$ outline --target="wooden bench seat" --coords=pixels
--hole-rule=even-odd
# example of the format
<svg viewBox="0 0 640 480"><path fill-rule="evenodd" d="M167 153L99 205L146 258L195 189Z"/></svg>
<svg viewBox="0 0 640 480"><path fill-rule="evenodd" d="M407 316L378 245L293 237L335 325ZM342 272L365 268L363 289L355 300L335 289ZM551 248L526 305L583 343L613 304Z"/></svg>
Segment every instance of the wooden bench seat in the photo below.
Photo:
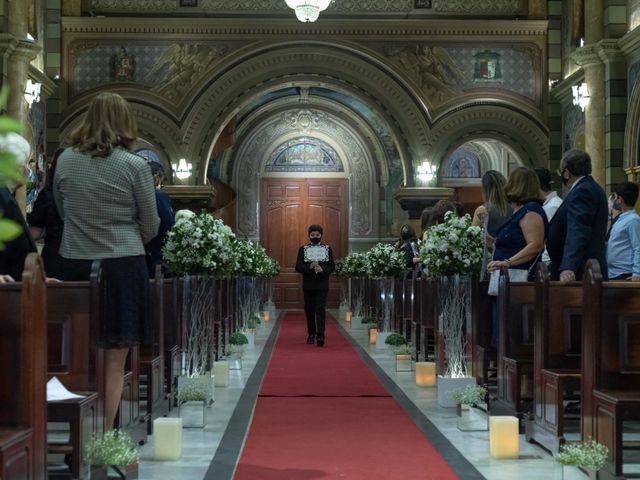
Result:
<svg viewBox="0 0 640 480"><path fill-rule="evenodd" d="M32 432L31 428L9 427L0 427L0 478L5 479L30 479L34 478L33 466L32 437Z"/></svg>

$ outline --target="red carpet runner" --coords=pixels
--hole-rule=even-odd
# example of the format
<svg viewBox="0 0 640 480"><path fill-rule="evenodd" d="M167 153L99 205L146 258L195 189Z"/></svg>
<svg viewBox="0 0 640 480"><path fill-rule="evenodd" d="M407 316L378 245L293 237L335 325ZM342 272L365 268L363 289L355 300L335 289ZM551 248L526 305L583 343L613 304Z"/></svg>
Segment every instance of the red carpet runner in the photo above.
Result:
<svg viewBox="0 0 640 480"><path fill-rule="evenodd" d="M303 313L288 313L282 322L275 348L260 393L247 439L235 475L234 480L300 480L323 479L379 480L449 480L457 477L374 375L332 322L327 322L325 347L306 345L306 324Z"/></svg>

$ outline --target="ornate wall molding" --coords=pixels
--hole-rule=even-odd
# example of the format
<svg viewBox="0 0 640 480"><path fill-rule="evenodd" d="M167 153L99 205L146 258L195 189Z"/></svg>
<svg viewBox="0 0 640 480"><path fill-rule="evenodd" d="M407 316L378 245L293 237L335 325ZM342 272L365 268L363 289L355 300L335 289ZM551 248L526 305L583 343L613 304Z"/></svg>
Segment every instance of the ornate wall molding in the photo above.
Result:
<svg viewBox="0 0 640 480"><path fill-rule="evenodd" d="M138 18L132 19L110 18L64 17L62 25L63 33L68 34L116 35L121 34L183 35L245 36L264 39L272 36L279 37L295 35L307 38L315 38L322 36L328 39L362 38L367 39L384 36L399 37L449 36L462 38L470 36L510 37L530 37L539 38L543 43L547 30L547 22L538 20L456 20L378 19L374 20L362 19L334 19L329 23L304 24L291 19L228 19L222 18L208 19L158 18Z"/></svg>
<svg viewBox="0 0 640 480"><path fill-rule="evenodd" d="M238 146L230 153L228 161L233 165L231 183L238 193L237 206L238 231L242 236L257 237L259 230L259 213L256 207L259 203L259 184L266 164L273 151L281 144L300 135L299 127L290 121L291 115L296 114L295 109L278 113L266 119L246 133L238 142ZM349 126L329 112L308 108L317 121L309 136L319 139L331 145L338 153L342 162L347 170L350 186L349 190L351 210L350 219L350 236L359 237L371 235L374 229L373 173L371 152L368 151L359 135Z"/></svg>

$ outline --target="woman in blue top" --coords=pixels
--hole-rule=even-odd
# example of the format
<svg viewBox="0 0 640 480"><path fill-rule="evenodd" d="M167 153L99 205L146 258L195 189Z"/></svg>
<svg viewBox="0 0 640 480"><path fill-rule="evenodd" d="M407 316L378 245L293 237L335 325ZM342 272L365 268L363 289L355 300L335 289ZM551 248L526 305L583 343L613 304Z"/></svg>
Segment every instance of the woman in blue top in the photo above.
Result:
<svg viewBox="0 0 640 480"><path fill-rule="evenodd" d="M505 188L505 192L508 200L513 209L513 213L500 227L496 233L494 260L488 264L488 271L498 270L504 266L511 269L521 269L534 272L534 264L540 260L540 254L543 250L548 227L548 222L542 204L544 200L542 196L539 181L534 170L524 167L518 167L511 174Z"/></svg>

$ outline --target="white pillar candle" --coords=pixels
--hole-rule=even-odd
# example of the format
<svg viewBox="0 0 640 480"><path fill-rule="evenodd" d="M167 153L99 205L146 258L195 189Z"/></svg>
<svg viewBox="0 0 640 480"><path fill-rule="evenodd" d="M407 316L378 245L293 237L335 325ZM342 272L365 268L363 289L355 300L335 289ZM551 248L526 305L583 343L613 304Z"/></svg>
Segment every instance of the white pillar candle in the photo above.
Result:
<svg viewBox="0 0 640 480"><path fill-rule="evenodd" d="M347 311L345 314L345 318L346 322L351 322L352 317L351 315L351 311Z"/></svg>
<svg viewBox="0 0 640 480"><path fill-rule="evenodd" d="M422 387L431 387L436 385L436 367L434 362L416 362L416 385Z"/></svg>
<svg viewBox="0 0 640 480"><path fill-rule="evenodd" d="M229 383L229 365L227 361L218 361L214 363L214 385L218 387L228 387Z"/></svg>
<svg viewBox="0 0 640 480"><path fill-rule="evenodd" d="M378 335L377 328L372 328L370 329L369 330L369 336L370 344L376 344Z"/></svg>
<svg viewBox="0 0 640 480"><path fill-rule="evenodd" d="M510 416L490 416L489 421L490 447L490 453L493 458L498 459L517 459L519 456L519 423L518 418Z"/></svg>
<svg viewBox="0 0 640 480"><path fill-rule="evenodd" d="M270 320L270 312L268 310L264 310L263 313L263 319L266 323L267 322Z"/></svg>
<svg viewBox="0 0 640 480"><path fill-rule="evenodd" d="M154 460L159 460L174 461L180 458L182 453L182 418L156 418L153 423Z"/></svg>

